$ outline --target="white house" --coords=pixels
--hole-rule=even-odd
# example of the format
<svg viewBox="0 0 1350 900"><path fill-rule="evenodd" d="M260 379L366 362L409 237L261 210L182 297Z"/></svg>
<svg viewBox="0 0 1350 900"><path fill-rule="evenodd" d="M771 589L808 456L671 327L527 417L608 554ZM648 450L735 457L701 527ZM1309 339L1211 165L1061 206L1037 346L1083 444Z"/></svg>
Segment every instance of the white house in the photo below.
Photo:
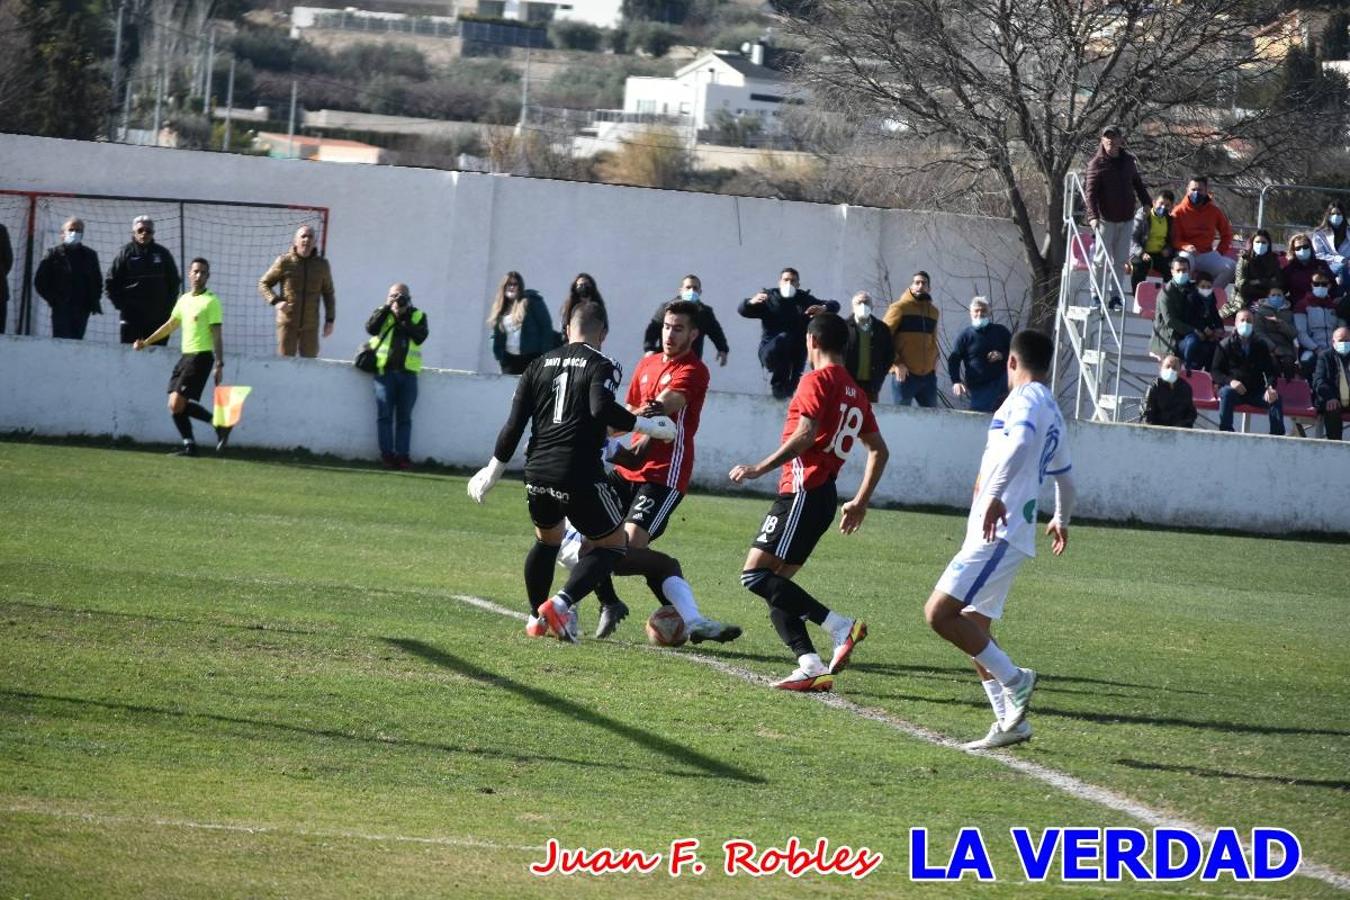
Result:
<svg viewBox="0 0 1350 900"><path fill-rule="evenodd" d="M457 5L461 12L473 12L479 15L513 20L533 22L548 22L559 20L584 22L603 28L613 28L620 25L622 0L464 0Z"/></svg>
<svg viewBox="0 0 1350 900"><path fill-rule="evenodd" d="M783 53L758 42L749 46L749 54L712 50L679 69L671 78L629 77L625 85L624 112L644 115L692 117L697 128L704 129L714 126L719 110L735 118L750 116L759 118L765 132L778 131L778 122L786 105L802 101L800 89L791 84L780 70L770 65Z"/></svg>

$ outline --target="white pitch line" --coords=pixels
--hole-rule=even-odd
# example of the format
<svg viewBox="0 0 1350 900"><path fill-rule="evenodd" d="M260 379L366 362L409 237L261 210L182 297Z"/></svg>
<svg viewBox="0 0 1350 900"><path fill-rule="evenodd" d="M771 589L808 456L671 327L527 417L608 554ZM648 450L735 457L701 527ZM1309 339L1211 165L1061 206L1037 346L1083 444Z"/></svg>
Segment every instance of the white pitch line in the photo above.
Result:
<svg viewBox="0 0 1350 900"><path fill-rule="evenodd" d="M1214 830L1157 809L1105 788L1091 784L1068 774L1016 756L1008 751L968 751L958 741L882 710L863 706L833 693L812 693L807 696L826 705L887 726L911 737L974 757L991 760L1052 787L1077 799L1096 804L1132 817L1154 827L1183 828L1198 837ZM770 685L771 679L748 670L693 651L679 651L642 644L627 644L637 649L661 653L710 668L756 685ZM1350 876L1330 867L1313 862L1304 856L1295 874L1318 880L1342 890L1350 891ZM452 595L454 599L484 610L520 620L528 618L525 614L482 598L465 595Z"/></svg>
<svg viewBox="0 0 1350 900"><path fill-rule="evenodd" d="M326 839L344 839L377 842L426 844L439 846L518 851L535 853L544 851L545 847L495 843L475 838L459 838L370 833L341 830L330 831L304 829L273 825L207 822L190 820L150 817L119 816L25 805L12 805L2 809L5 813L34 815L52 818L70 818L108 827L143 826L250 834L282 835Z"/></svg>

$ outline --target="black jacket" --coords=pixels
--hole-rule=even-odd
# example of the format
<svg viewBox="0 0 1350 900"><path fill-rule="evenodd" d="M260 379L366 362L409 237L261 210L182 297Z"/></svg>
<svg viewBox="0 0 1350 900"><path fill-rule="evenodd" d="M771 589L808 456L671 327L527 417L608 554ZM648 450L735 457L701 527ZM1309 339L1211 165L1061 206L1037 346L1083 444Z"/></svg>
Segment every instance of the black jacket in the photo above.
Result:
<svg viewBox="0 0 1350 900"><path fill-rule="evenodd" d="M1318 355L1311 383L1313 397L1319 411L1323 411L1327 401L1340 400L1340 390L1339 386L1340 370L1345 364L1332 347L1320 352Z"/></svg>
<svg viewBox="0 0 1350 900"><path fill-rule="evenodd" d="M420 345L426 341L429 331L425 314L416 322L412 321L413 313L417 311L415 306L408 305L396 318L389 338L390 347L385 366L384 372L403 371L410 340ZM367 333L373 336L380 333L386 318L394 314L388 305L381 305L375 309L365 325Z"/></svg>
<svg viewBox="0 0 1350 900"><path fill-rule="evenodd" d="M700 333L693 346L694 353L701 360L703 356L704 342L705 337L710 339L719 353L729 353L729 347L724 331L711 307L699 301L699 313L696 325ZM656 352L662 349L662 329L665 311L668 304L681 298L675 298L659 305L645 330L643 348L644 352Z"/></svg>
<svg viewBox="0 0 1350 900"><path fill-rule="evenodd" d="M785 334L800 342L802 354L805 355L805 334L808 321L806 310L814 305L823 305L828 312L838 313L840 307L837 301L816 299L808 290L799 289L791 299L784 298L777 287L767 291L768 298L762 303L752 305L748 297L738 305L738 313L745 318L760 319L762 330L761 342L770 340L781 334Z"/></svg>
<svg viewBox="0 0 1350 900"><path fill-rule="evenodd" d="M122 320L131 325L139 325L147 333L167 321L177 299L181 282L172 253L154 241L144 247L132 241L127 244L113 262L106 283L107 294L114 307L120 311Z"/></svg>
<svg viewBox="0 0 1350 900"><path fill-rule="evenodd" d="M1184 380L1178 379L1174 384L1169 384L1158 377L1146 390L1142 418L1145 423L1152 425L1191 428L1197 417L1197 411L1194 405L1191 386Z"/></svg>
<svg viewBox="0 0 1350 900"><path fill-rule="evenodd" d="M70 306L81 312L102 313L100 299L103 290L102 275L97 255L93 249L82 245L67 245L63 243L50 249L39 265L34 280L34 286L39 295L53 308Z"/></svg>
<svg viewBox="0 0 1350 900"><path fill-rule="evenodd" d="M1247 352L1243 352L1242 339L1234 332L1223 339L1216 350L1211 373L1216 391L1236 380L1244 385L1249 396L1259 395L1268 387L1274 387L1278 374L1278 370L1266 342L1254 333L1248 340Z"/></svg>
<svg viewBox="0 0 1350 900"><path fill-rule="evenodd" d="M7 303L9 296L8 276L13 266L13 255L11 243L8 231L4 225L0 224L0 333L4 332L5 327L4 314L4 308Z"/></svg>
<svg viewBox="0 0 1350 900"><path fill-rule="evenodd" d="M871 397L877 394L894 360L894 342L890 331L881 319L872 316L868 332L864 333L859 327L855 319L851 316L847 319L848 341L845 351L845 368ZM864 383L858 376L859 350L859 341L864 338L870 342L870 371L868 380Z"/></svg>

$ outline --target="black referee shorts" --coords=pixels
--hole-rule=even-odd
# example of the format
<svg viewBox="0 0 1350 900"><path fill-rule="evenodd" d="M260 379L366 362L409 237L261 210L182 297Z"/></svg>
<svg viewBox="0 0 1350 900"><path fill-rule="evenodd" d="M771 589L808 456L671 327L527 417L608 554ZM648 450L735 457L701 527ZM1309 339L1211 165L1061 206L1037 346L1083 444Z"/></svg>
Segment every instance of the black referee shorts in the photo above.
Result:
<svg viewBox="0 0 1350 900"><path fill-rule="evenodd" d="M655 540L664 532L674 511L685 496L676 489L665 485L631 481L616 471L610 471L608 481L620 500L621 507L626 510L626 522L633 523L647 531L650 539Z"/></svg>
<svg viewBox="0 0 1350 900"><path fill-rule="evenodd" d="M817 543L834 521L837 504L837 489L833 479L820 486L806 491L779 495L764 520L752 546L772 554L790 565L801 565L806 562Z"/></svg>
<svg viewBox="0 0 1350 900"><path fill-rule="evenodd" d="M579 533L591 540L602 539L621 527L623 520L623 508L612 486L605 479L597 482L571 485L553 485L526 482L527 503L533 524L542 529L553 528L566 518Z"/></svg>
<svg viewBox="0 0 1350 900"><path fill-rule="evenodd" d="M195 401L200 399L206 384L211 375L214 363L214 354L210 351L182 355L172 371L167 393L180 393L190 399Z"/></svg>

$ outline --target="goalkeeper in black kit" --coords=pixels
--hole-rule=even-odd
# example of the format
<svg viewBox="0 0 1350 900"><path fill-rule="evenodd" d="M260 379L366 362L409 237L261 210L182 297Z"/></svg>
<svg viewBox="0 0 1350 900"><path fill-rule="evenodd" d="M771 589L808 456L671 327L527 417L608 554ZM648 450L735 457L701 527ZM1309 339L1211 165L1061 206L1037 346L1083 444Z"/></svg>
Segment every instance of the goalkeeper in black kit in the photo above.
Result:
<svg viewBox="0 0 1350 900"><path fill-rule="evenodd" d="M622 527L625 511L603 470L602 451L609 432L637 431L658 440L671 441L677 432L669 417L636 417L614 399L622 376L618 365L599 351L607 333L603 310L595 303L584 303L574 309L567 330L571 342L532 361L519 381L508 419L499 434L493 457L468 483L468 494L479 504L499 479L529 424L532 432L526 451L525 482L528 507L537 540L524 559L525 587L532 615L543 619L558 640L578 643L575 608L627 553L627 538ZM577 562L562 590L550 596L554 568L565 533L565 518L588 540L590 548Z"/></svg>

